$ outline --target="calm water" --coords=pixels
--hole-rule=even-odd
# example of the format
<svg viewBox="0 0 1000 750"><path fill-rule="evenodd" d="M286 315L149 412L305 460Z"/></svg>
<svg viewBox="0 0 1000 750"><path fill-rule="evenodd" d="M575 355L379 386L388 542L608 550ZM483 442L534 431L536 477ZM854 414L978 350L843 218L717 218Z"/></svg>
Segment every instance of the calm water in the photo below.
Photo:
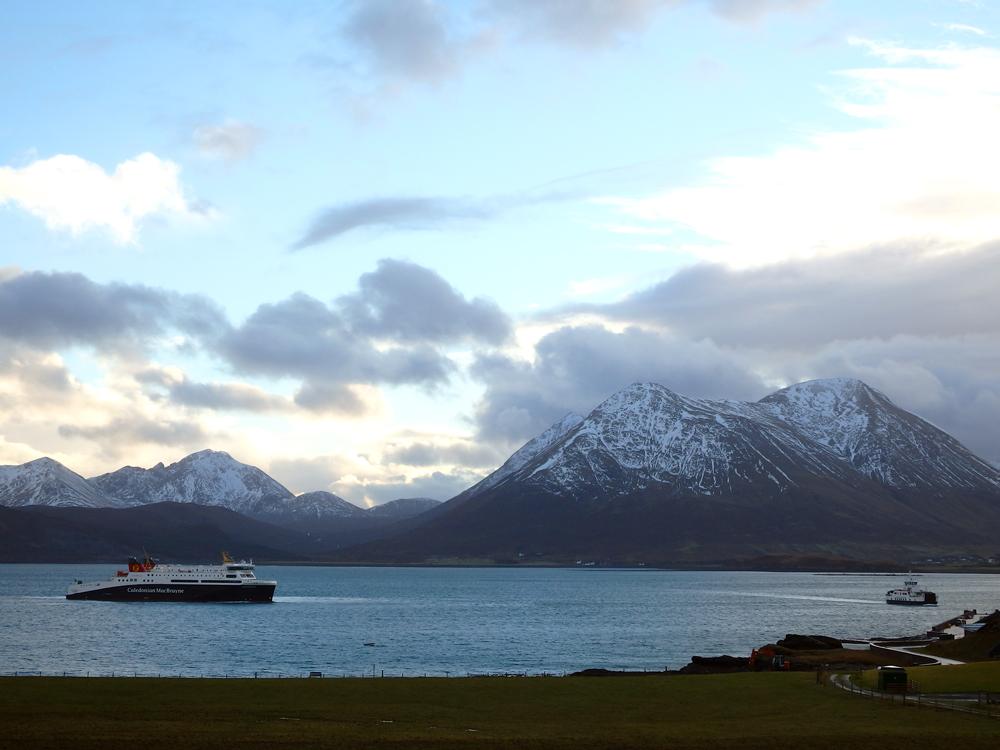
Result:
<svg viewBox="0 0 1000 750"><path fill-rule="evenodd" d="M679 668L694 654L747 654L751 648L792 632L829 634L847 637L916 633L969 607L991 611L1000 605L1000 577L988 575L925 575L920 583L939 594L939 608L889 607L882 602L885 590L902 583L902 577L829 576L799 573L625 571L590 569L468 569L259 567L258 577L279 580L275 604L108 603L64 600L63 595L71 579L98 580L112 574L116 566L0 565L0 671L204 674L300 673L314 669L333 674L381 672L406 675L499 672L560 673L584 668L641 669Z"/></svg>

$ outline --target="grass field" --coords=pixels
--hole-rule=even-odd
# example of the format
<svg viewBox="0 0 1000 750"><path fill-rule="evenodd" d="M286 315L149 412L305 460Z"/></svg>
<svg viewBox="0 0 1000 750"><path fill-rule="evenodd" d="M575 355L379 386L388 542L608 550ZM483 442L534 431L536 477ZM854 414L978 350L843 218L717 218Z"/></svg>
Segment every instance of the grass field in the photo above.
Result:
<svg viewBox="0 0 1000 750"><path fill-rule="evenodd" d="M1000 693L1000 661L994 661L948 666L907 667L907 672L911 681L916 682L921 693L948 693L989 692ZM861 679L865 687L874 687L877 679L876 672L872 670L864 673Z"/></svg>
<svg viewBox="0 0 1000 750"><path fill-rule="evenodd" d="M157 750L161 748L448 748L714 748L842 748L859 744L884 750L899 748L995 748L1000 741L1000 721L950 712L892 706L817 685L811 673L769 673L678 677L251 680L60 678L0 678L0 747L27 750L38 748L84 748Z"/></svg>

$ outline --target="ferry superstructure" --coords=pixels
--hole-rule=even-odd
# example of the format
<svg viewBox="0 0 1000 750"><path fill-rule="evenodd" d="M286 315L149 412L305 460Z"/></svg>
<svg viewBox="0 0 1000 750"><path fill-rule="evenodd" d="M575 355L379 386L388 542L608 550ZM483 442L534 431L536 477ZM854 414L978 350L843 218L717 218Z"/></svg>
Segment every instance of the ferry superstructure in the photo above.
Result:
<svg viewBox="0 0 1000 750"><path fill-rule="evenodd" d="M936 593L920 589L916 580L906 580L904 588L892 589L886 593L886 604L919 606L924 605L935 605L938 603Z"/></svg>
<svg viewBox="0 0 1000 750"><path fill-rule="evenodd" d="M127 570L118 570L110 580L89 583L77 579L69 588L66 599L122 601L237 602L271 602L277 582L256 579L253 562L236 562L224 554L221 565L190 565L158 564L148 556L141 562L134 558L129 559Z"/></svg>

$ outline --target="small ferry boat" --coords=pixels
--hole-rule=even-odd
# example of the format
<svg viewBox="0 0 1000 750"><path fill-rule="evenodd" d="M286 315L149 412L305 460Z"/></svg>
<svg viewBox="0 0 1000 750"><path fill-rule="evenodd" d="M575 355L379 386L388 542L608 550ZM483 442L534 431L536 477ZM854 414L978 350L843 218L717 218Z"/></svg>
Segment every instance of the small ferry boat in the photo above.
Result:
<svg viewBox="0 0 1000 750"><path fill-rule="evenodd" d="M886 594L886 603L898 605L912 605L916 606L925 605L935 605L938 603L936 593L920 589L916 580L906 580L904 588L900 588L889 590Z"/></svg>
<svg viewBox="0 0 1000 750"><path fill-rule="evenodd" d="M236 562L223 552L222 565L160 565L147 555L142 562L133 557L128 560L128 570L118 570L115 576L108 580L90 583L77 580L69 587L66 599L125 601L235 602L271 602L277 582L256 579L253 562Z"/></svg>

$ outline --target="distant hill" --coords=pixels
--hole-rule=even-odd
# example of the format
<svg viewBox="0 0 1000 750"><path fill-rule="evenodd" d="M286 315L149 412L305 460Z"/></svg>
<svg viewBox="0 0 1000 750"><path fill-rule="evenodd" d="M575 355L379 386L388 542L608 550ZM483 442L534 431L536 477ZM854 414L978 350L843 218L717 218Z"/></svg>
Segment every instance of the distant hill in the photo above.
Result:
<svg viewBox="0 0 1000 750"><path fill-rule="evenodd" d="M241 463L225 452L205 450L190 455L170 465L159 464L149 469L129 466L88 480L51 458L42 458L17 466L0 466L0 508L51 509L126 509L168 503L157 517L182 523L198 511L181 511L176 505L206 506L231 511L236 515L216 517L220 530L228 532L231 526L240 527L237 518L250 518L303 534L304 543L289 547L271 545L265 548L268 555L311 557L381 537L395 528L395 524L418 515L439 502L425 498L401 499L365 510L332 493L324 491L308 492L297 496L257 467ZM18 534L28 534L42 558L46 549L57 555L69 554L74 544L57 538L56 531L65 527L68 515L50 513L37 516L29 523L26 519L10 520L7 527L0 526L0 547L6 547L5 560L18 559L13 550L29 551L29 538L19 539ZM104 550L105 542L92 538L96 527L76 528L79 538L77 546L85 556L91 543ZM46 524L53 525L50 536L39 532Z"/></svg>
<svg viewBox="0 0 1000 750"><path fill-rule="evenodd" d="M316 553L316 546L306 535L247 518L224 508L165 502L129 508L80 508L37 506L12 509L0 507L0 562L120 562L145 550L155 557L181 562L217 561L222 550L243 557L252 557L261 560L307 560Z"/></svg>

